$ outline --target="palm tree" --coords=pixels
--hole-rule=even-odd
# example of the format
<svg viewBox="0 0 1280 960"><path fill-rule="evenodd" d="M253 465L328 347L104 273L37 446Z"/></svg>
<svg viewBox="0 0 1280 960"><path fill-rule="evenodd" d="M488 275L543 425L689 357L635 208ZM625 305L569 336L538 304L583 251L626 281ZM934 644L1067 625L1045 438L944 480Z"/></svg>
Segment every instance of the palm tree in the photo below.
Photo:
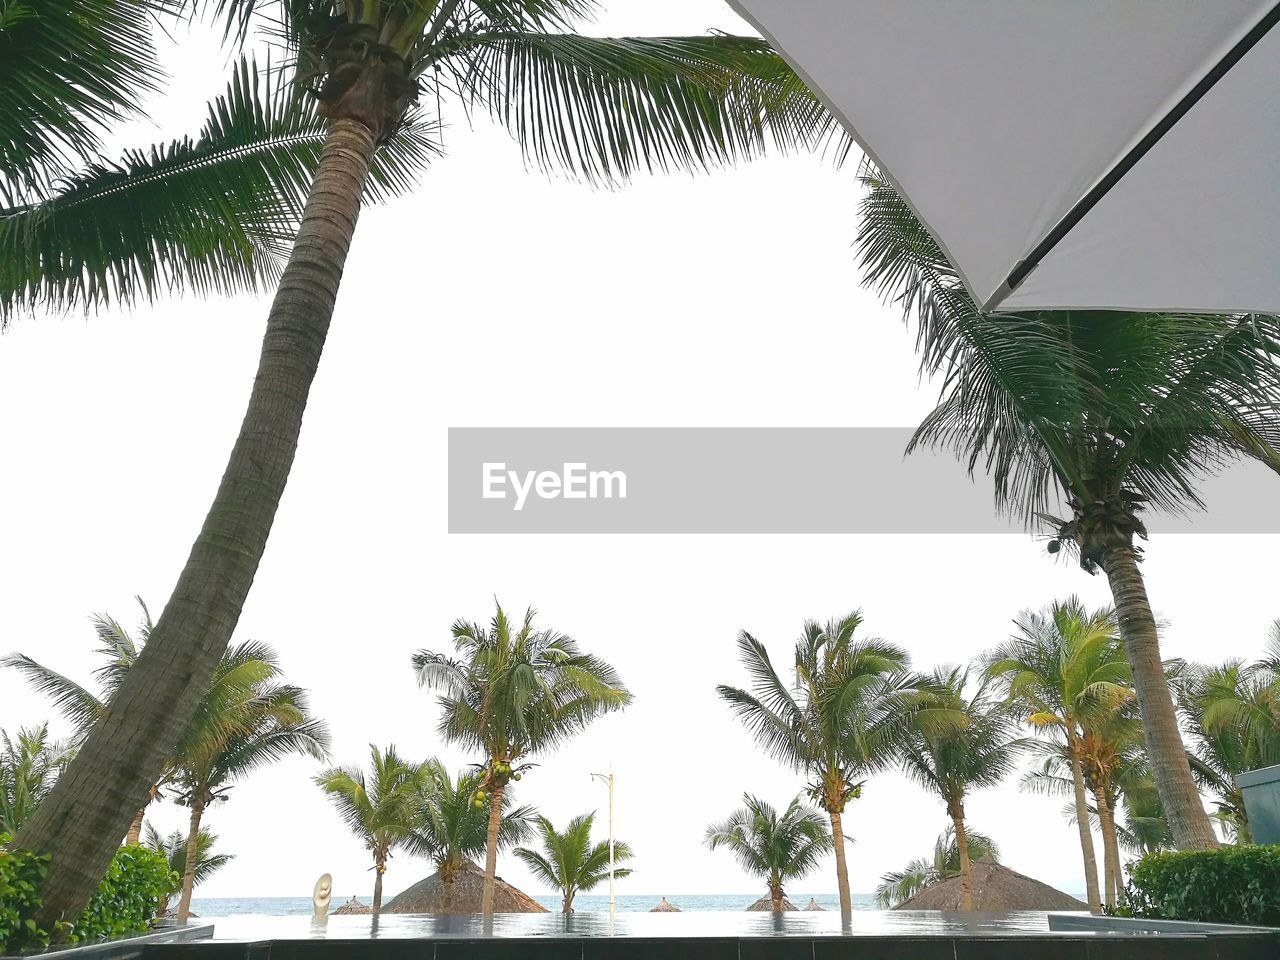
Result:
<svg viewBox="0 0 1280 960"><path fill-rule="evenodd" d="M461 620L453 625L452 634L458 659L421 649L411 660L421 685L440 691L441 716L439 731L444 739L482 752L486 761L473 799L489 806L485 879L482 906L485 915L492 915L504 794L509 783L522 777L527 757L554 749L603 714L623 709L632 699L614 668L601 659L581 652L574 639L552 630L534 630L534 610L528 609L522 622L512 623L499 605L489 627Z"/></svg>
<svg viewBox="0 0 1280 960"><path fill-rule="evenodd" d="M962 908L967 911L973 910L973 881L964 803L969 791L998 785L1012 772L1020 744L1013 736L1013 719L1007 705L996 701L989 695L989 680L985 678L969 693L969 670L962 668L935 669L927 684L933 702L913 714L903 733L899 748L901 760L908 775L941 798L951 819L962 886Z"/></svg>
<svg viewBox="0 0 1280 960"><path fill-rule="evenodd" d="M375 917L381 913L383 878L387 868L387 862L396 848L406 843L412 837L424 775L422 767L401 759L392 745L383 750L371 744L370 776L357 768L331 768L316 776L315 781L334 803L345 824L362 840L372 856L375 875L372 910Z"/></svg>
<svg viewBox="0 0 1280 960"><path fill-rule="evenodd" d="M6 731L0 731L0 834L12 835L32 815L49 792L74 752L73 746L51 739L47 723L35 728L21 728L14 739Z"/></svg>
<svg viewBox="0 0 1280 960"><path fill-rule="evenodd" d="M187 836L179 829L163 837L151 823L146 823L143 842L146 846L163 854L168 862L170 871L181 877L186 873ZM232 860L235 855L214 853L213 849L217 842L217 836L202 828L199 835L197 849L197 858L194 873L194 884L198 886ZM157 916L163 916L167 913L170 894L166 894L158 901Z"/></svg>
<svg viewBox="0 0 1280 960"><path fill-rule="evenodd" d="M743 805L725 820L707 827L705 842L711 850L727 846L745 871L766 881L774 912L782 912L785 897L784 882L805 877L816 868L823 857L833 849L834 841L823 817L818 811L803 804L799 796L793 799L780 817L775 807L752 795L743 793Z"/></svg>
<svg viewBox="0 0 1280 960"><path fill-rule="evenodd" d="M513 852L526 865L533 875L559 892L562 897L562 913L572 913L574 900L578 892L588 892L610 878L610 844L607 840L591 843L594 812L573 817L561 833L547 817L537 816L535 827L542 840L542 852L525 847L519 847ZM616 840L613 846L613 860L615 864L631 860L633 853L627 844ZM632 869L614 867L613 876L619 878L630 876Z"/></svg>
<svg viewBox="0 0 1280 960"><path fill-rule="evenodd" d="M1010 702L1023 709L1026 721L1041 733L1061 737L1069 761L1090 909L1097 913L1101 908L1095 851L1087 813L1084 772L1086 722L1092 717L1109 712L1132 697L1129 666L1115 634L1115 619L1112 610L1087 611L1076 597L1053 605L1044 614L1025 610L1015 621L1016 635L989 655L988 676L1002 680Z"/></svg>
<svg viewBox="0 0 1280 960"><path fill-rule="evenodd" d="M923 373L944 375L944 397L915 434L911 446L949 447L968 462L971 473L981 466L994 477L998 507L1032 525L1051 524L1050 553L1072 547L1086 572L1104 571L1110 586L1138 700L1151 765L1174 836L1182 849L1207 849L1217 842L1191 774L1161 658L1157 625L1146 591L1137 541L1147 535L1141 514L1148 507L1175 513L1203 507L1196 490L1201 479L1238 457L1255 457L1280 471L1280 440L1274 427L1280 407L1280 318L1268 316L1195 317L1098 311L1042 312L1019 315L982 315L933 239L887 182L871 171L859 237L866 282L903 304L909 318L917 318ZM1049 516L1065 500L1066 518Z"/></svg>
<svg viewBox="0 0 1280 960"><path fill-rule="evenodd" d="M883 909L891 909L903 903L932 884L961 875L962 853L956 830L952 824L938 837L932 856L911 860L903 870L884 874L875 892L876 905ZM999 862L999 852L995 842L985 835L974 831L968 831L966 844L968 852L965 856L971 861Z"/></svg>
<svg viewBox="0 0 1280 960"><path fill-rule="evenodd" d="M194 886L202 819L210 804L226 799L234 784L258 768L296 753L322 760L327 753L329 738L325 723L310 716L306 691L280 681L281 671L275 653L269 647L250 641L232 648L222 658L211 689L224 695L202 699L195 718L177 747L179 759L173 779L179 803L189 808L190 820L178 922L185 923L190 913L190 901Z"/></svg>
<svg viewBox="0 0 1280 960"><path fill-rule="evenodd" d="M738 637L739 656L752 680L751 691L721 684L716 689L756 739L776 759L811 778L808 793L829 816L834 845L842 917L849 918L852 910L842 817L848 802L860 796L866 776L888 765L912 709L923 702L914 678L906 671L909 659L905 650L877 639L854 640L863 619L857 611L825 625L807 621L794 653L794 683L789 687L778 675L763 644L743 630Z"/></svg>
<svg viewBox="0 0 1280 960"><path fill-rule="evenodd" d="M432 758L424 764L420 792L416 802L413 832L404 844L411 853L428 857L435 865L443 887L445 904L451 903L454 883L463 865L485 853L488 841L489 808L485 802L476 803L476 795L484 778L483 772L462 772L454 779L439 760ZM535 812L530 806L512 807L512 794L504 790L502 798L503 808L497 845L500 851L528 839Z"/></svg>
<svg viewBox="0 0 1280 960"><path fill-rule="evenodd" d="M1261 659L1251 662L1236 658L1213 667L1197 664L1184 664L1174 675L1180 710L1193 736L1192 768L1199 782L1216 797L1217 817L1237 843L1250 843L1252 838L1247 813L1235 777L1242 773L1280 763L1280 619L1270 629L1267 646Z"/></svg>
<svg viewBox="0 0 1280 960"><path fill-rule="evenodd" d="M410 0L393 3L348 3L343 0L191 0L226 17L229 32L245 36L258 15L278 28L329 124L315 173L307 183L301 221L267 318L260 363L241 428L207 517L154 631L152 642L121 692L130 709L111 713L95 729L40 814L27 824L21 843L52 856L41 920L77 912L89 897L112 856L102 828L123 817L117 797L145 797L187 722L189 710L208 685L244 607L292 466L308 395L316 373L376 149L396 135L416 100L484 109L511 131L530 160L592 182L620 182L639 171L704 168L758 155L769 144L808 146L830 137L839 126L763 40L719 35L668 38L600 38L571 32L595 7L593 0Z"/></svg>
<svg viewBox="0 0 1280 960"><path fill-rule="evenodd" d="M90 618L99 644L96 652L103 663L91 672L100 690L96 694L75 681L19 652L0 659L0 667L10 667L22 673L36 690L49 698L53 706L74 726L73 743L79 748L96 722L114 702L123 683L149 641L153 625L146 603L136 596L142 614L135 638L117 619L102 613ZM225 654L212 687L205 693L175 755L170 757L134 818L125 839L126 844L139 843L146 806L163 795L163 791L182 766L184 752L219 736L226 719L227 705L244 703L254 696L257 684L275 669L272 664L254 661L254 657L268 648L248 644Z"/></svg>

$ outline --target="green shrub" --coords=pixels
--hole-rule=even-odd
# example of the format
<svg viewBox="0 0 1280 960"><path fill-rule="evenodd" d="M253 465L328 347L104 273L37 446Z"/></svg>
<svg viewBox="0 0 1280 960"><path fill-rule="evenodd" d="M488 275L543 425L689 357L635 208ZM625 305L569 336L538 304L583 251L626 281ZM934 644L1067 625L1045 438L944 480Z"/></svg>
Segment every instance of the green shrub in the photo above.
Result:
<svg viewBox="0 0 1280 960"><path fill-rule="evenodd" d="M155 917L159 898L171 894L180 880L178 875L170 870L166 857L160 852L140 845L123 846L115 855L104 880L73 928L75 939L91 940L147 930Z"/></svg>
<svg viewBox="0 0 1280 960"><path fill-rule="evenodd" d="M94 940L147 930L155 916L158 899L174 892L181 879L170 868L164 855L147 847L132 845L118 850L101 885L76 923L65 926L63 938L71 941ZM33 917L42 902L39 889L47 873L48 858L23 850L10 851L2 847L11 838L0 833L0 952L30 949L49 944L51 933L37 925Z"/></svg>
<svg viewBox="0 0 1280 960"><path fill-rule="evenodd" d="M48 858L24 850L10 851L4 847L10 839L9 834L0 834L0 953L12 950L39 947L48 943L48 933L37 926L32 916L40 904L39 888L47 873Z"/></svg>
<svg viewBox="0 0 1280 960"><path fill-rule="evenodd" d="M1133 916L1207 922L1266 925L1280 925L1280 845L1253 846L1228 846L1206 851L1162 852L1146 854L1131 870L1127 913Z"/></svg>

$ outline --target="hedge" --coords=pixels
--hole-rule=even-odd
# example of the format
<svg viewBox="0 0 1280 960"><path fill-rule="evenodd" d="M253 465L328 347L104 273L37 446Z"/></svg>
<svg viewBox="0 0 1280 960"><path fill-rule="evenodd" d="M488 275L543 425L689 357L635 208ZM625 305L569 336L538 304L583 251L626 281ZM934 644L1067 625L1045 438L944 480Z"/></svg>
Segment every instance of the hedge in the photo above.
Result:
<svg viewBox="0 0 1280 960"><path fill-rule="evenodd" d="M1280 926L1280 845L1222 846L1214 850L1149 853L1131 867L1127 913L1134 916L1206 922Z"/></svg>
<svg viewBox="0 0 1280 960"><path fill-rule="evenodd" d="M121 847L114 856L106 876L84 912L74 924L62 924L57 931L59 938L73 942L95 940L147 930L155 916L158 899L173 892L179 882L179 876L170 870L164 855L143 845ZM33 918L41 904L40 887L48 872L48 857L23 850L6 850L10 836L0 833L0 952L39 948L50 943L53 932L38 926Z"/></svg>

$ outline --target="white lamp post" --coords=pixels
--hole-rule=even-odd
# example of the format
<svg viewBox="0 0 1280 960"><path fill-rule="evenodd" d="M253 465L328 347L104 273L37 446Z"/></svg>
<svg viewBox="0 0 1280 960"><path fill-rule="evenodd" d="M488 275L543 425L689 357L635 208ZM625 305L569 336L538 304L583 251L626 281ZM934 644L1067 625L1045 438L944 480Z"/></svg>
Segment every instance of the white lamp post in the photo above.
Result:
<svg viewBox="0 0 1280 960"><path fill-rule="evenodd" d="M615 912L615 860L614 845L615 841L614 822L614 776L611 767L608 775L595 773L591 774L592 777L607 785L609 793L609 905L610 917L612 918Z"/></svg>

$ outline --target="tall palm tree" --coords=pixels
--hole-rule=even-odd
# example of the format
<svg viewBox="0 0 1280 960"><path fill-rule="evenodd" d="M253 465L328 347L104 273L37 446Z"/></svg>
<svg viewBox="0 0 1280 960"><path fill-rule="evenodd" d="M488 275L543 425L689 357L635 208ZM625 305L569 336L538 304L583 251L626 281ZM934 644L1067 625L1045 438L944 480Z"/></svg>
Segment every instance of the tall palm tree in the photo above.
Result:
<svg viewBox="0 0 1280 960"><path fill-rule="evenodd" d="M521 622L512 622L499 605L489 627L459 619L451 628L457 658L425 650L418 651L411 660L421 685L438 690L442 713L438 731L447 740L482 752L486 761L474 798L489 806L485 878L482 906L485 915L492 915L504 795L509 782L522 778L526 758L554 749L603 714L623 709L632 699L614 668L600 658L582 652L574 640L553 630L534 630L534 611L529 609Z"/></svg>
<svg viewBox="0 0 1280 960"><path fill-rule="evenodd" d="M1095 849L1089 825L1084 774L1085 747L1084 730L1089 717L1110 711L1133 696L1129 684L1130 670L1116 634L1115 616L1111 610L1088 611L1074 596L1042 612L1024 611L1015 621L1016 634L990 655L986 674L1003 682L1009 701L1022 709L1026 722L1045 735L1061 738L1069 763L1090 908L1096 913L1101 909Z"/></svg>
<svg viewBox="0 0 1280 960"><path fill-rule="evenodd" d="M276 25L329 124L315 174L308 183L300 224L268 315L260 361L244 420L207 518L154 630L153 640L121 692L131 709L110 714L95 729L49 801L23 831L22 844L52 854L41 920L73 913L86 902L112 855L102 836L121 814L118 797L144 796L184 728L189 710L210 681L243 609L292 466L308 395L316 373L376 149L396 134L415 101L485 110L508 128L532 162L592 181L617 182L643 170L700 169L758 155L769 144L808 146L829 137L839 127L783 61L761 40L723 35L665 38L600 38L572 32L597 5L591 0L411 0L354 4L338 0L193 0L190 4L225 15L229 31L243 37L259 17Z"/></svg>
<svg viewBox="0 0 1280 960"><path fill-rule="evenodd" d="M542 851L520 846L514 852L535 877L558 891L562 898L562 913L572 913L574 900L578 892L588 892L610 878L610 843L606 840L591 843L591 834L594 822L594 812L573 817L563 831L558 831L548 818L541 816L536 817L535 827L542 842ZM629 868L619 868L615 865L632 859L634 853L626 843L616 840L613 845L614 878L623 878L634 872Z"/></svg>
<svg viewBox="0 0 1280 960"><path fill-rule="evenodd" d="M383 881L388 861L396 848L407 843L414 832L424 776L422 766L403 760L392 745L383 750L370 744L370 772L368 776L359 768L345 767L327 769L313 779L332 800L345 824L361 839L372 856L375 875L372 910L375 917L381 912Z"/></svg>
<svg viewBox="0 0 1280 960"><path fill-rule="evenodd" d="M1217 841L1191 775L1161 657L1157 625L1147 593L1138 541L1147 535L1142 515L1147 507L1174 513L1203 507L1197 491L1200 481L1237 457L1254 457L1280 471L1280 436L1274 425L1280 412L1280 318L1265 316L1198 317L1094 311L982 315L934 240L887 181L870 170L859 239L866 282L902 304L909 319L917 320L923 372L943 375L943 399L918 430L911 445L950 448L967 461L971 473L981 466L995 478L997 506L1032 525L1050 524L1049 552L1072 548L1086 572L1102 571L1108 579L1133 677L1152 767L1171 829L1182 849L1209 848ZM1065 518L1052 517L1065 500Z"/></svg>
<svg viewBox="0 0 1280 960"><path fill-rule="evenodd" d="M411 853L429 857L435 866L443 887L446 906L451 902L454 883L464 864L485 854L488 843L489 806L483 802L476 803L476 795L484 778L483 772L463 772L452 778L439 759L431 758L424 764L420 793L416 801L413 831L404 844ZM530 806L513 807L511 793L504 790L502 798L503 807L497 845L500 852L526 840L531 834L534 811Z"/></svg>
<svg viewBox="0 0 1280 960"><path fill-rule="evenodd" d="M751 691L721 684L716 689L756 739L776 759L809 777L809 794L828 815L833 839L842 916L847 919L852 909L842 816L849 801L860 797L865 777L891 763L900 733L922 699L914 677L907 671L909 659L905 650L877 639L854 639L863 617L857 611L825 625L807 621L794 650L794 681L789 685L781 679L762 643L743 630L738 637L739 656L751 679Z"/></svg>
<svg viewBox="0 0 1280 960"><path fill-rule="evenodd" d="M146 846L163 854L168 862L170 871L181 877L186 874L187 836L180 830L176 830L166 836L162 836L151 823L146 823L142 842ZM214 853L214 848L218 840L217 836L202 828L198 837L197 858L194 873L194 884L198 886L232 860L235 855ZM157 916L163 916L167 914L170 895L165 893L158 901Z"/></svg>
<svg viewBox="0 0 1280 960"><path fill-rule="evenodd" d="M903 903L932 884L961 875L961 850L954 824L937 838L932 856L913 859L902 870L884 874L875 892L876 905L884 909L891 909ZM967 858L971 861L999 862L999 852L995 842L981 832L967 831Z"/></svg>
<svg viewBox="0 0 1280 960"><path fill-rule="evenodd" d="M1242 796L1234 780L1238 774L1280 763L1280 619L1271 628L1263 657L1250 663L1238 657L1218 665L1185 664L1176 672L1174 683L1181 713L1193 735L1192 761L1193 773L1215 798L1218 819L1237 843L1251 843L1252 836Z"/></svg>
<svg viewBox="0 0 1280 960"><path fill-rule="evenodd" d="M8 732L0 731L0 834L13 835L33 813L51 790L61 771L69 762L74 750L74 746L52 739L47 723L35 728L21 728L14 738Z"/></svg>
<svg viewBox="0 0 1280 960"><path fill-rule="evenodd" d="M833 837L820 812L803 804L799 796L793 799L781 816L772 805L752 795L743 793L743 805L723 821L709 825L704 840L710 849L729 848L745 871L766 881L774 912L782 912L785 896L784 883L802 878L812 872L834 845Z"/></svg>
<svg viewBox="0 0 1280 960"><path fill-rule="evenodd" d="M964 668L935 669L927 684L933 702L913 714L904 730L898 750L906 773L941 799L951 820L962 886L962 908L967 911L973 910L973 881L968 833L965 821L965 799L971 790L996 786L1013 771L1020 743L1014 736L1014 721L1007 704L990 696L988 677L969 690L969 671Z"/></svg>
<svg viewBox="0 0 1280 960"><path fill-rule="evenodd" d="M330 738L325 724L311 716L306 691L282 681L279 663L271 648L251 641L235 646L222 657L211 690L223 695L201 700L195 718L178 745L176 770L173 780L179 803L188 807L190 812L185 869L177 920L184 924L189 916L203 817L210 805L226 799L234 785L256 769L294 754L324 759Z"/></svg>

